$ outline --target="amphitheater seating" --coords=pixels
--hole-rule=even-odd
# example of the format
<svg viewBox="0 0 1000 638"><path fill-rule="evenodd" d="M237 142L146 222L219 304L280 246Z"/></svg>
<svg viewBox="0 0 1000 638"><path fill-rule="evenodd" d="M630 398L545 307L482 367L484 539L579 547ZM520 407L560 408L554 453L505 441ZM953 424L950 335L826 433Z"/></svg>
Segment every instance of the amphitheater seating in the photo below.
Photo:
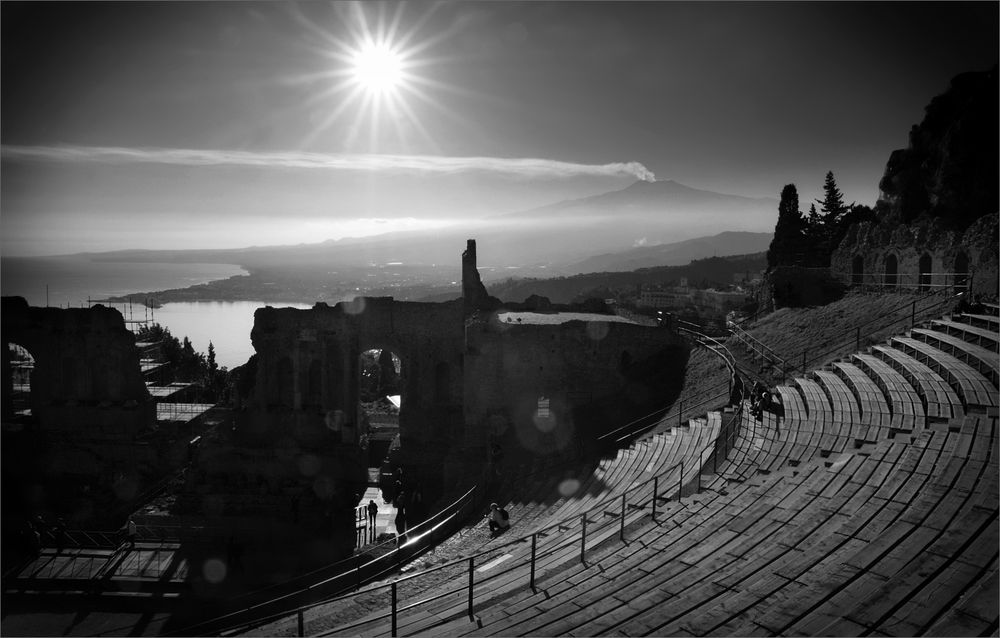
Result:
<svg viewBox="0 0 1000 638"><path fill-rule="evenodd" d="M898 350L882 346L874 346L873 353L904 376L911 385L915 388L922 399L927 418L939 421L946 421L954 416L962 416L963 407L960 399L946 382L928 367Z"/></svg>
<svg viewBox="0 0 1000 638"><path fill-rule="evenodd" d="M943 319L930 321L930 325L934 330L958 337L965 342L989 349L995 353L1000 344L1000 340L996 331L975 326L969 323Z"/></svg>
<svg viewBox="0 0 1000 638"><path fill-rule="evenodd" d="M995 341L991 349L967 341L957 336L940 331L915 328L911 331L911 336L955 357L968 364L989 378L995 385L1000 374L1000 356L997 352ZM974 339L979 340L979 335L971 335Z"/></svg>
<svg viewBox="0 0 1000 638"><path fill-rule="evenodd" d="M891 416L890 425L898 430L911 431L923 423L925 416L923 405L918 393L909 383L906 378L880 359L872 355L862 354L856 354L852 357L857 363L872 379L875 383L885 394L890 406Z"/></svg>
<svg viewBox="0 0 1000 638"><path fill-rule="evenodd" d="M997 406L995 387L980 373L964 362L923 342L908 337L892 337L891 344L912 356L940 374L956 389L969 409L984 409Z"/></svg>
<svg viewBox="0 0 1000 638"><path fill-rule="evenodd" d="M525 544L505 547L501 565L476 575L475 618L469 619L467 589L425 597L429 602L399 616L399 635L997 635L998 612L998 418L987 407L995 407L996 383L960 357L937 348L948 340L895 337L889 342L774 389L785 412L782 418L767 410L756 420L744 405L739 436L717 475L705 477L700 493L654 500L651 487L628 493L618 509L605 498L673 466L719 430L707 419L646 440L608 460L577 498L566 499L532 525L537 530L558 519L577 519L538 541L534 589L528 587L531 549ZM962 323L976 330L935 323L949 330L929 330L977 346L996 341L997 323L990 318ZM352 635L386 635L388 621L373 619L348 629ZM582 520L591 528L581 560ZM652 502L659 507L655 521L649 515ZM623 520L625 528L601 523ZM977 352L953 343L958 352ZM664 481L686 479L672 473Z"/></svg>
<svg viewBox="0 0 1000 638"><path fill-rule="evenodd" d="M1000 317L993 315L988 315L968 313L964 313L959 316L964 322L977 327L983 328L995 332L1000 331Z"/></svg>

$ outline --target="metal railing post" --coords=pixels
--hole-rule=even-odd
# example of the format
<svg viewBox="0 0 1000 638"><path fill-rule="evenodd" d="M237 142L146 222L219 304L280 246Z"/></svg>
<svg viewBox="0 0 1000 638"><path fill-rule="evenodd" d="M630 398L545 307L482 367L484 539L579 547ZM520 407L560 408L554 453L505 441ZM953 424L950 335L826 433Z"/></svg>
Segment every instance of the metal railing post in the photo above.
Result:
<svg viewBox="0 0 1000 638"><path fill-rule="evenodd" d="M297 612L297 627L298 633L296 634L300 637L304 637L304 611L300 608Z"/></svg>
<svg viewBox="0 0 1000 638"><path fill-rule="evenodd" d="M802 357L802 371L804 375L806 371L806 361L807 353L808 349L807 348L803 350Z"/></svg>
<svg viewBox="0 0 1000 638"><path fill-rule="evenodd" d="M656 519L656 514L658 494L658 475L654 479L653 493L652 504L652 519L655 523Z"/></svg>
<svg viewBox="0 0 1000 638"><path fill-rule="evenodd" d="M911 305L911 328L912 330L915 326L915 312L916 300L914 300Z"/></svg>
<svg viewBox="0 0 1000 638"><path fill-rule="evenodd" d="M683 407L683 401L682 399L679 403L678 418L678 427L680 427L682 421Z"/></svg>
<svg viewBox="0 0 1000 638"><path fill-rule="evenodd" d="M856 351L860 352L860 345L861 329L859 326L856 330Z"/></svg>
<svg viewBox="0 0 1000 638"><path fill-rule="evenodd" d="M680 473L678 481L678 502L680 502L682 498L683 483L683 479L684 465L682 460L680 463Z"/></svg>
<svg viewBox="0 0 1000 638"><path fill-rule="evenodd" d="M356 563L356 590L360 589L361 585L361 566L362 562L361 559L361 554L358 554Z"/></svg>
<svg viewBox="0 0 1000 638"><path fill-rule="evenodd" d="M469 557L469 565L468 580L469 584L468 597L468 616L471 621L473 618L473 598L474 576L474 557Z"/></svg>
<svg viewBox="0 0 1000 638"><path fill-rule="evenodd" d="M535 588L535 578L536 556L537 534L533 533L532 536L531 556L530 575L529 586L533 591Z"/></svg>
<svg viewBox="0 0 1000 638"><path fill-rule="evenodd" d="M622 496L621 510L620 529L620 540L624 541L625 518L626 508L626 496L624 493Z"/></svg>
<svg viewBox="0 0 1000 638"><path fill-rule="evenodd" d="M703 452L699 454L699 467L697 475L697 492L700 493L701 489L701 473L703 469Z"/></svg>
<svg viewBox="0 0 1000 638"><path fill-rule="evenodd" d="M397 584L395 580L391 584L391 636L397 636Z"/></svg>
<svg viewBox="0 0 1000 638"><path fill-rule="evenodd" d="M581 562L585 562L584 556L586 543L586 530L587 522L586 513L581 515L582 526L581 545L580 558Z"/></svg>

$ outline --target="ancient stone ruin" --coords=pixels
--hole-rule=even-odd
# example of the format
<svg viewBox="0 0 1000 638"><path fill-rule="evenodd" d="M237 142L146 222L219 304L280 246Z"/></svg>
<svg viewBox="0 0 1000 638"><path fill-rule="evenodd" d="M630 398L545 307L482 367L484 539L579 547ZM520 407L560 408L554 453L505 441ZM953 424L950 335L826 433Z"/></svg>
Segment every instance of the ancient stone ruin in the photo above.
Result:
<svg viewBox="0 0 1000 638"><path fill-rule="evenodd" d="M332 538L343 554L353 546L353 508L367 481L364 420L359 403L361 353L374 348L391 350L401 361L400 449L395 464L404 467L409 487L420 490L426 502L476 483L498 456L571 457L602 432L640 415L679 392L688 348L672 330L625 322L612 315L580 315L588 318L555 323L502 322L500 314L548 306L547 318L558 317L560 308L535 299L529 304L504 304L487 294L476 269L476 241L470 240L463 256L463 298L445 303L422 303L363 297L331 307L321 302L309 310L265 307L257 310L251 339L256 353L244 368L232 437L226 445L202 455L190 480L187 516L207 516L206 523L227 526L251 516L272 533L299 533Z"/></svg>

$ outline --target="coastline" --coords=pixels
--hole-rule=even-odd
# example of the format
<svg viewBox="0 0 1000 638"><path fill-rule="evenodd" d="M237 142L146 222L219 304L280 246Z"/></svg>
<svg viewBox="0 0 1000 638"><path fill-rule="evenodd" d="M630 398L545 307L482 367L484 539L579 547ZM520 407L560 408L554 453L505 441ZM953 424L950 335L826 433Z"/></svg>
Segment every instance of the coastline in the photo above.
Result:
<svg viewBox="0 0 1000 638"><path fill-rule="evenodd" d="M389 296L401 301L417 301L427 297L439 297L455 291L456 298L461 295L460 288L451 283L427 282L417 277L415 281L380 281L378 285L372 285L370 273L362 271L343 273L321 273L286 270L265 271L243 267L248 273L186 287L126 294L108 298L113 302L132 302L156 309L173 302L250 302L312 304L323 302L331 305L360 296Z"/></svg>

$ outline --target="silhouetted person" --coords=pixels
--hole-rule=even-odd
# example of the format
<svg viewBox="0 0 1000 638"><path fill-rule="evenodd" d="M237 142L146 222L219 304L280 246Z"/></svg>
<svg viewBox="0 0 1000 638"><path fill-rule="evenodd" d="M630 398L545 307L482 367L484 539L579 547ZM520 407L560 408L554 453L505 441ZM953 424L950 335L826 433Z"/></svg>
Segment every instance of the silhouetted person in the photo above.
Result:
<svg viewBox="0 0 1000 638"><path fill-rule="evenodd" d="M488 522L491 533L494 533L508 529L510 527L509 514L495 502L490 505L491 510L488 516Z"/></svg>
<svg viewBox="0 0 1000 638"><path fill-rule="evenodd" d="M131 517L127 520L126 529L126 537L128 541L130 550L134 550L137 533L137 529L136 525Z"/></svg>
<svg viewBox="0 0 1000 638"><path fill-rule="evenodd" d="M56 546L57 553L61 553L65 547L67 536L67 526L63 518L59 517L53 529L53 534Z"/></svg>
<svg viewBox="0 0 1000 638"><path fill-rule="evenodd" d="M376 520L378 512L378 506L372 498L367 506L367 511L368 521L370 529L374 530L376 525Z"/></svg>

